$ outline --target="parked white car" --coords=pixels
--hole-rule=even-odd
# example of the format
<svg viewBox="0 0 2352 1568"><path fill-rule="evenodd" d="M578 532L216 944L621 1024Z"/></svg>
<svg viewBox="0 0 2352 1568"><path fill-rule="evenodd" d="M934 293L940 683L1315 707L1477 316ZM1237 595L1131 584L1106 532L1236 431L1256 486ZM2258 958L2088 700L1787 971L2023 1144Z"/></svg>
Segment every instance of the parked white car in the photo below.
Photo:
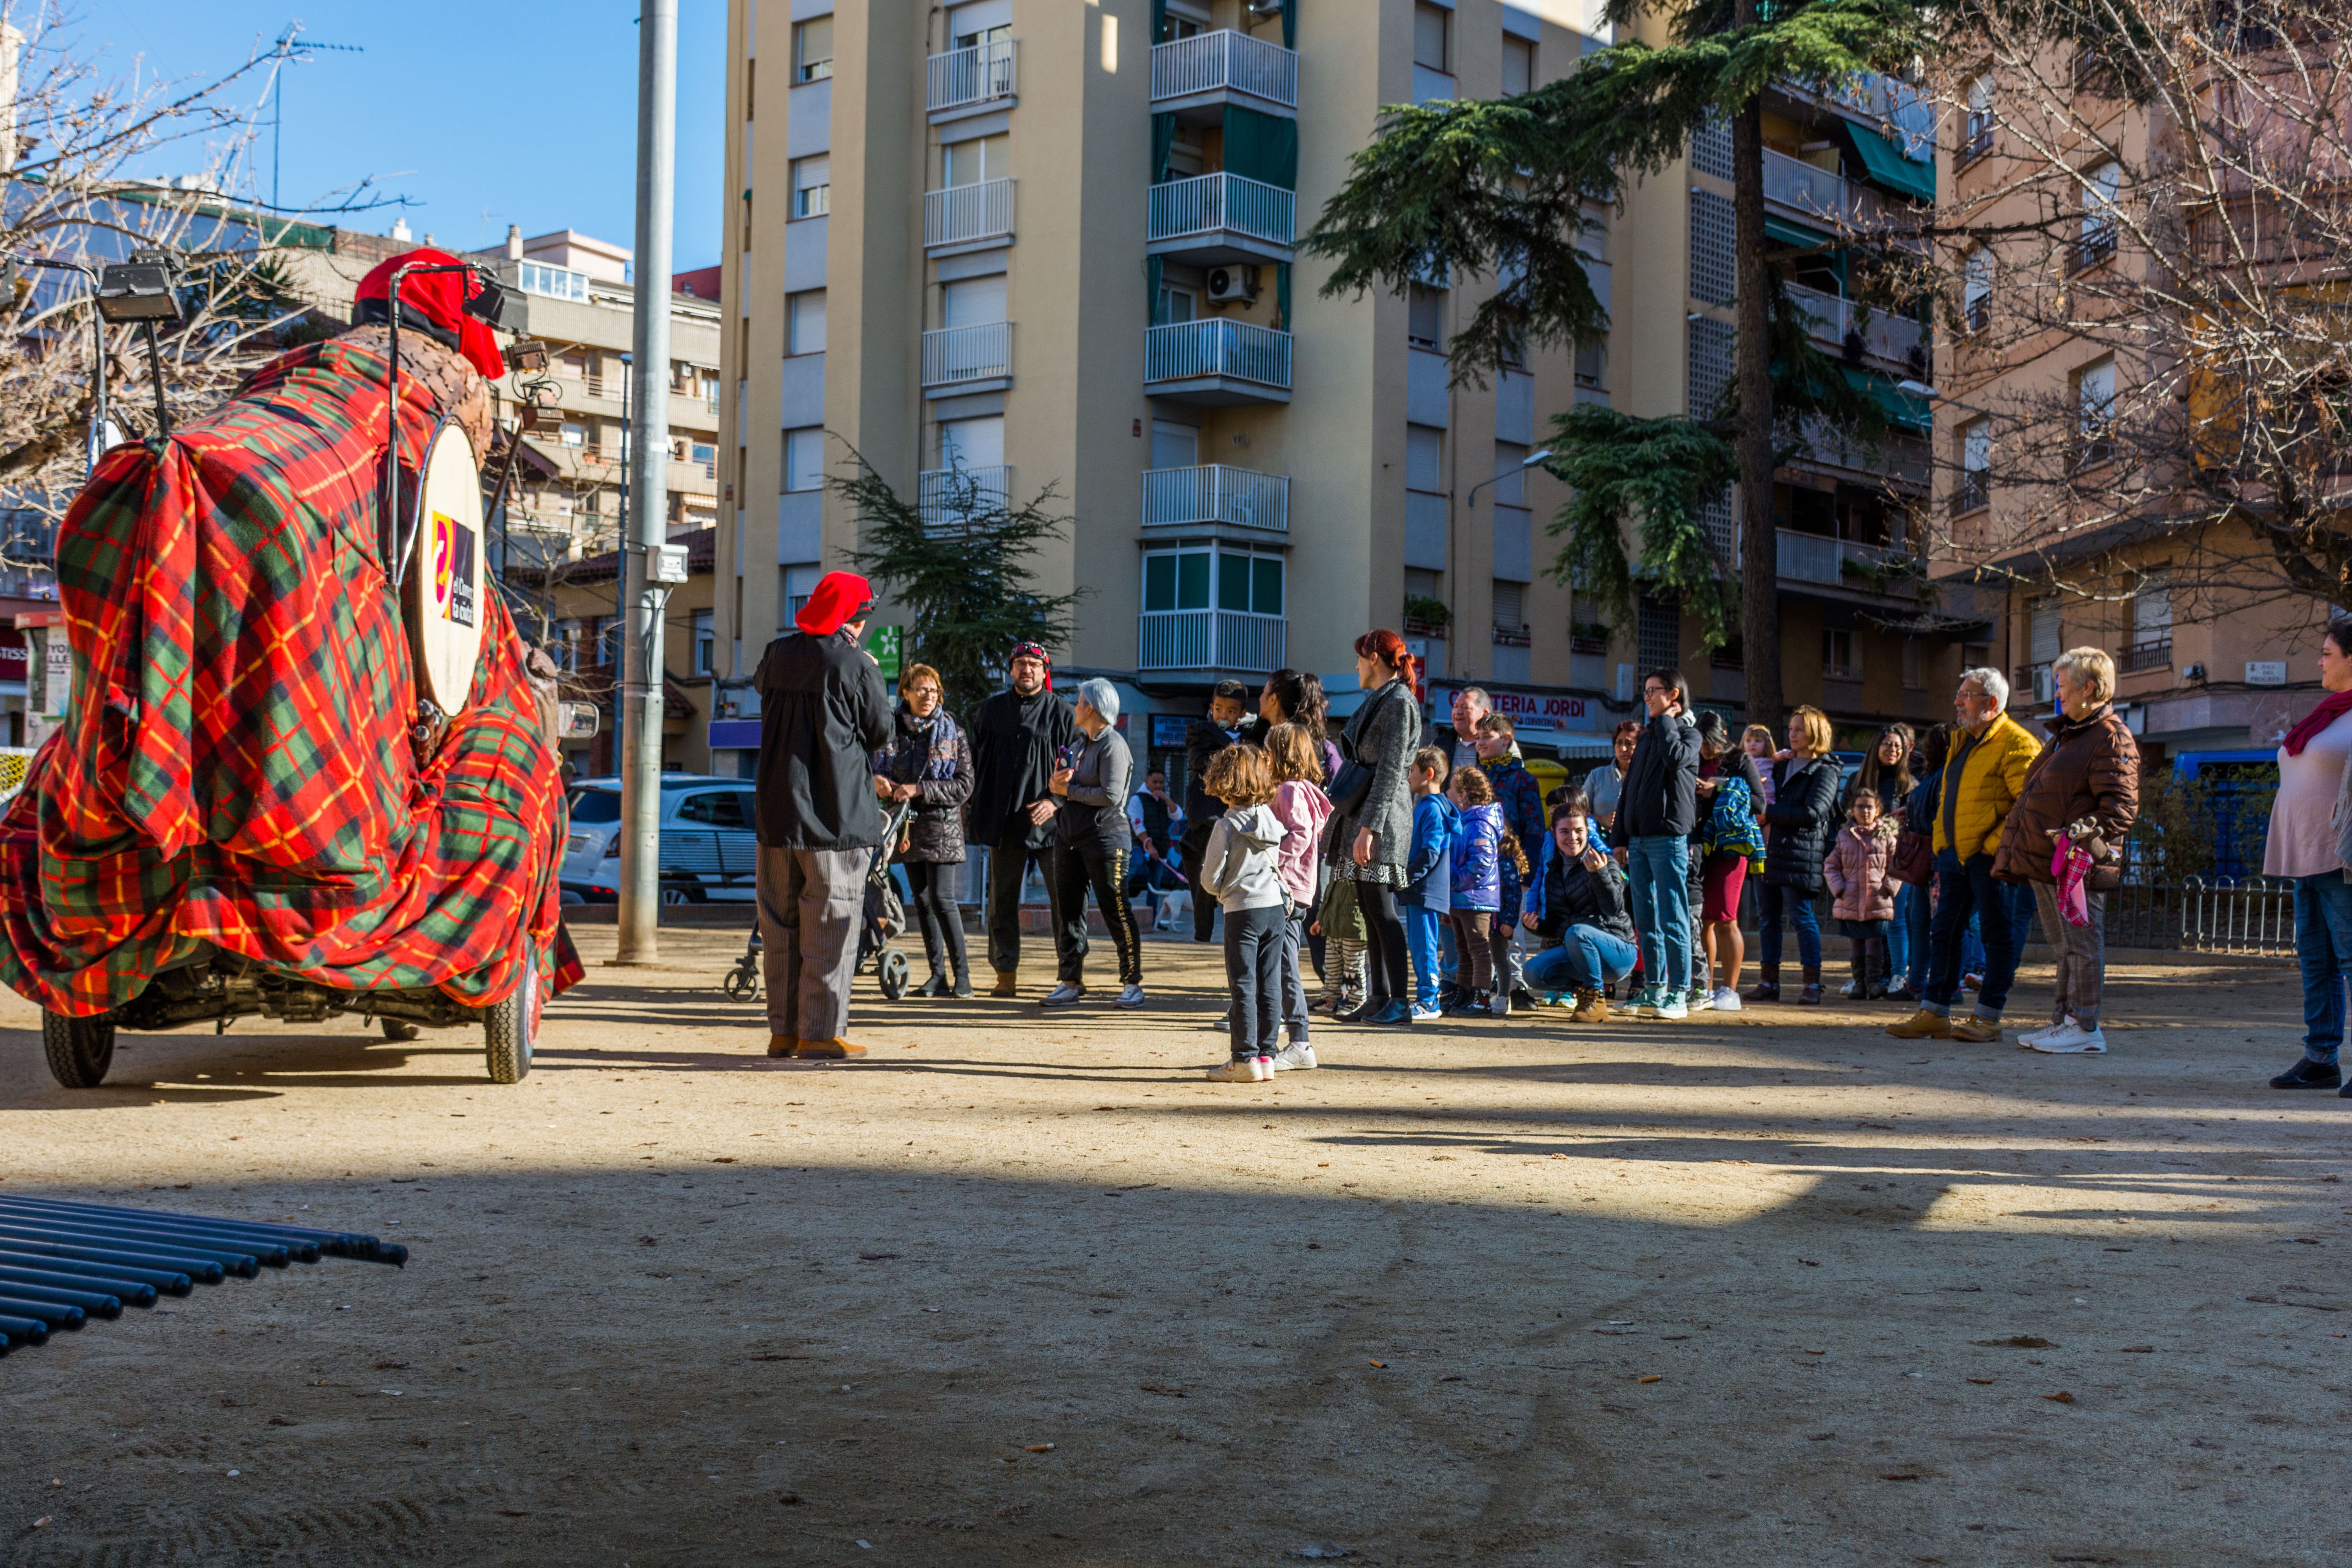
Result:
<svg viewBox="0 0 2352 1568"><path fill-rule="evenodd" d="M754 900L757 855L752 783L745 779L667 773L661 778L660 896L665 904ZM560 872L561 893L565 903L616 902L620 875L621 785L617 777L579 781L569 789L570 828Z"/></svg>

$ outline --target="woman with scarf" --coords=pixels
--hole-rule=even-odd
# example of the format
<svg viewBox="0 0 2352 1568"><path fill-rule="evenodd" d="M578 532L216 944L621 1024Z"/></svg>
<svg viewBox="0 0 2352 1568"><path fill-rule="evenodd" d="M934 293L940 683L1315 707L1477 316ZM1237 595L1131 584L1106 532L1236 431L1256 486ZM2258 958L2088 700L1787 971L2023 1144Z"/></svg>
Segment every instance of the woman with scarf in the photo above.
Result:
<svg viewBox="0 0 2352 1568"><path fill-rule="evenodd" d="M2352 848L2352 805L2344 799L2352 777L2352 618L2349 615L2330 621L2317 655L2317 674L2326 694L2313 711L2288 731L2277 753L2280 779L2268 826L2263 874L2293 879L2295 942L2303 982L2305 1032L2303 1060L2269 1081L2274 1089L2339 1089L2339 1049L2345 1034L2347 977L2352 974L2352 882L2346 881L2347 852Z"/></svg>
<svg viewBox="0 0 2352 1568"><path fill-rule="evenodd" d="M973 776L970 748L961 726L943 708L941 679L929 665L909 665L900 682L900 700L890 742L872 755L877 794L887 806L912 800L913 811L894 858L906 872L929 965L929 978L912 994L919 996L972 995L959 900L960 868L966 857L961 808L971 794Z"/></svg>

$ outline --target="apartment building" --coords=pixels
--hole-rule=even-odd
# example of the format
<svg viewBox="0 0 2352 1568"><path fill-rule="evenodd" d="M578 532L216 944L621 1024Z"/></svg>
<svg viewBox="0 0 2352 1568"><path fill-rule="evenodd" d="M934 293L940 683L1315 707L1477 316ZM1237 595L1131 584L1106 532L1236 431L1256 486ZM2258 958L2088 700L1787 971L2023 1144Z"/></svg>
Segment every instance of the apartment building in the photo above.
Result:
<svg viewBox="0 0 2352 1568"><path fill-rule="evenodd" d="M1569 70L1590 46L1580 4L1412 0L985 0L942 8L905 0L733 0L730 27L728 188L734 216L720 289L728 323L721 425L733 439L719 493L719 657L740 679L819 574L847 559L856 521L823 484L858 454L902 492L940 505L942 475L960 468L996 492L1029 497L1051 485L1076 524L1037 563L1045 590L1084 593L1066 662L1122 685L1129 734L1163 754L1222 677L1256 683L1283 665L1319 672L1344 709L1354 700L1352 638L1373 626L1407 626L1437 679L1521 687L1563 744L1606 744L1601 683L1572 694L1569 594L1538 571L1554 552L1538 524L1562 500L1554 480L1522 470L1546 419L1580 395L1575 354L1544 354L1484 387L1448 387L1444 342L1477 300L1478 280L1433 279L1406 298L1320 299L1324 271L1295 247L1373 132L1381 104L1519 90ZM1581 395L1607 395L1597 353Z"/></svg>

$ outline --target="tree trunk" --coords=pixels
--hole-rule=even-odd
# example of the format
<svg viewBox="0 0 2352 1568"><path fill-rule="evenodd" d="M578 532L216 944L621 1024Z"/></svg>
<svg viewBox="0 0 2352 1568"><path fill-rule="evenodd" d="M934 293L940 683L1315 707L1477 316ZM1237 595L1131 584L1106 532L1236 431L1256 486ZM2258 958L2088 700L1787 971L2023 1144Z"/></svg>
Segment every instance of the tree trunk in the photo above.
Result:
<svg viewBox="0 0 2352 1568"><path fill-rule="evenodd" d="M1744 661L1746 720L1780 731L1783 714L1776 532L1772 518L1772 426L1769 352L1769 287L1767 274L1760 103L1753 100L1733 116L1730 126L1735 189L1736 377L1739 412L1740 624ZM1744 26L1756 23L1757 0L1738 0L1734 25Z"/></svg>

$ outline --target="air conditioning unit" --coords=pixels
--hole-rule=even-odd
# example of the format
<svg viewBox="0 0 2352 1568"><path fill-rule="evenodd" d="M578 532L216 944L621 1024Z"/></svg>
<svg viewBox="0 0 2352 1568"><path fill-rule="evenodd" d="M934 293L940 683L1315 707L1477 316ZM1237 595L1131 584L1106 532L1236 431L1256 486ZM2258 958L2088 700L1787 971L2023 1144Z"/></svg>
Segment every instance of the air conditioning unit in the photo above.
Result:
<svg viewBox="0 0 2352 1568"><path fill-rule="evenodd" d="M1250 301L1255 299L1259 291L1257 267L1244 265L1211 268L1207 272L1205 280L1208 299L1212 301Z"/></svg>

